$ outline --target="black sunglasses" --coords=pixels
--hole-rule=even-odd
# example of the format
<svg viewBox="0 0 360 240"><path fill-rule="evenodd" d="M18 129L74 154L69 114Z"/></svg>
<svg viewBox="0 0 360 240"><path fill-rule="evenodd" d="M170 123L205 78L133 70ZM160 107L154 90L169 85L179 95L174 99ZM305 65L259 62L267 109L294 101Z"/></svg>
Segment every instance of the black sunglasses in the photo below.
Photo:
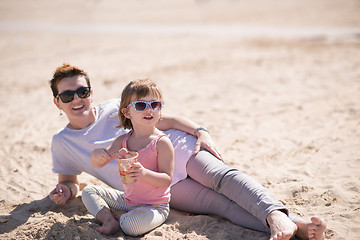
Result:
<svg viewBox="0 0 360 240"><path fill-rule="evenodd" d="M135 101L129 104L127 107L128 108L132 105L134 105L135 110L139 112L146 110L149 106L152 110L159 111L162 109L163 102L161 101L144 101L138 100L140 101Z"/></svg>
<svg viewBox="0 0 360 240"><path fill-rule="evenodd" d="M68 90L63 92L59 94L58 94L57 98L60 98L63 103L68 103L74 100L74 96L75 92L77 94L79 98L87 98L89 97L91 92L91 88L89 87L79 87L78 89L74 91Z"/></svg>

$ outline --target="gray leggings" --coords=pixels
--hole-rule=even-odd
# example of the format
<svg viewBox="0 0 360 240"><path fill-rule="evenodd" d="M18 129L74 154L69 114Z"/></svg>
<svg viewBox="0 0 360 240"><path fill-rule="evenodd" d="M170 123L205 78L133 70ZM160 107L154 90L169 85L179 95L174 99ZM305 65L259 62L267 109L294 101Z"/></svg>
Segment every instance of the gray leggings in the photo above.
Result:
<svg viewBox="0 0 360 240"><path fill-rule="evenodd" d="M82 192L82 201L89 212L95 217L105 207L112 210L127 211L127 213L122 214L119 220L120 227L125 234L133 236L141 235L155 228L165 222L169 214L169 204L149 205L133 206L129 206L126 202L122 191L110 188L106 188L99 186L87 185Z"/></svg>
<svg viewBox="0 0 360 240"><path fill-rule="evenodd" d="M275 200L267 190L263 186L247 175L225 164L206 151L202 150L197 155L190 158L187 165L187 172L189 177L179 182L171 187L171 196L170 207L183 211L201 214L214 214L225 218L243 227L264 232L270 232L266 219L267 215L274 210L280 210L288 215L288 211L282 203ZM300 219L295 216L290 214L290 218L294 223Z"/></svg>

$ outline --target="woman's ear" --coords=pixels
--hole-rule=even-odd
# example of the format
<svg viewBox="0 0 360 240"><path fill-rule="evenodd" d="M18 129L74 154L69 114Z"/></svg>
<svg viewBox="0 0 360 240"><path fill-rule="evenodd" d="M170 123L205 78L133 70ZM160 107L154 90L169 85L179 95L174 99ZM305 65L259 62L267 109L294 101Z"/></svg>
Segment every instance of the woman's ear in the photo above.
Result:
<svg viewBox="0 0 360 240"><path fill-rule="evenodd" d="M127 118L130 119L129 109L128 108L124 108L122 109L121 110L122 114Z"/></svg>
<svg viewBox="0 0 360 240"><path fill-rule="evenodd" d="M59 110L62 110L60 107L58 98L55 98L54 96L53 101L55 105L56 105Z"/></svg>

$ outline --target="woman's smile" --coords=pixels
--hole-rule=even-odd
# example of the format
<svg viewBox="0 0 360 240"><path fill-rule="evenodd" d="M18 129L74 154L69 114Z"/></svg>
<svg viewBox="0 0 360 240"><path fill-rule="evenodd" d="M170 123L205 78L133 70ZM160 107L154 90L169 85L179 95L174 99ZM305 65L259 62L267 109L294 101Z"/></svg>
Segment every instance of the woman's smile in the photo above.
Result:
<svg viewBox="0 0 360 240"><path fill-rule="evenodd" d="M73 110L77 111L82 109L83 107L84 109L84 105L83 104L78 106L72 107L72 111Z"/></svg>

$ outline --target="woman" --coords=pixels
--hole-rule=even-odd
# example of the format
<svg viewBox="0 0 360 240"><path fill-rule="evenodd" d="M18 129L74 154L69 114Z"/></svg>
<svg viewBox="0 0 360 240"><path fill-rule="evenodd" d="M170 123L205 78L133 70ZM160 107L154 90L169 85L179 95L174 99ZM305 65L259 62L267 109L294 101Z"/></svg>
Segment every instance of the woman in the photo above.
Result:
<svg viewBox="0 0 360 240"><path fill-rule="evenodd" d="M324 239L325 222L315 216L310 223L288 214L288 210L271 196L264 187L248 176L218 160L221 156L206 129L186 119L164 115L155 127L166 132L172 143L175 151L175 169L171 189L171 196L170 206L177 209L188 212L218 215L244 227L265 232L270 232L272 240L289 240L294 234L301 239ZM78 182L77 175L84 171L97 178L115 189L124 190L116 166L116 160L99 169L92 168L89 160L92 150L96 148L107 148L116 137L125 133L123 128L114 129L120 124L117 117L120 101L115 99L93 107L90 80L84 71L68 64L64 64L56 70L50 83L54 98L55 105L66 114L69 124L54 135L52 143L53 171L58 174L58 184L49 195L50 199L59 205L64 205L68 199L75 196L78 191ZM111 212L104 208L104 214L111 214ZM200 146L206 149L200 151ZM197 139L190 135L194 135Z"/></svg>

